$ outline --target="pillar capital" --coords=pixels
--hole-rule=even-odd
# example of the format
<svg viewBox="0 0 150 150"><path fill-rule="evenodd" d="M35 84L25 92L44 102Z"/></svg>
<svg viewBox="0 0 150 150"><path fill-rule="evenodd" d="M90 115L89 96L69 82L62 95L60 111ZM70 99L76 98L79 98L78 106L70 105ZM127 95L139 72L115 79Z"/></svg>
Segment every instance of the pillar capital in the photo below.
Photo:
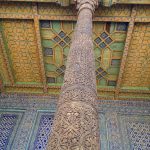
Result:
<svg viewBox="0 0 150 150"><path fill-rule="evenodd" d="M86 9L90 9L92 12L93 14L96 8L97 8L99 3L98 4L98 0L75 0L76 4L76 8L78 9L78 13L82 11L80 10Z"/></svg>

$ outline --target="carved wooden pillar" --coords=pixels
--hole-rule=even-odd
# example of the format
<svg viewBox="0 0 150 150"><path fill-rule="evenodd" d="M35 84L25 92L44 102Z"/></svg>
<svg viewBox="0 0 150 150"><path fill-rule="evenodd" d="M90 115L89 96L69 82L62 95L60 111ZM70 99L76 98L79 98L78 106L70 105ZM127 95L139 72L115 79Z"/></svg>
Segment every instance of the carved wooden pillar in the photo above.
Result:
<svg viewBox="0 0 150 150"><path fill-rule="evenodd" d="M96 108L96 101L97 95L96 88L95 65L93 50L92 33L92 15L97 5L97 0L77 0L78 17L77 24L75 30L74 35L68 57L67 65L65 73L64 81L64 85L63 85L58 103L58 109L55 118L52 131L51 136L48 143L47 149L50 150L100 150L99 141L98 114Z"/></svg>

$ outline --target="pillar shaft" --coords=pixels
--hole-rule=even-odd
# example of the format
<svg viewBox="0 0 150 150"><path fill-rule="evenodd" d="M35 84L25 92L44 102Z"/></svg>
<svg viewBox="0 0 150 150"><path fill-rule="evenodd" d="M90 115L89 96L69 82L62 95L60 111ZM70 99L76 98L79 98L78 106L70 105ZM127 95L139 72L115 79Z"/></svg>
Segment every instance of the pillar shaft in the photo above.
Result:
<svg viewBox="0 0 150 150"><path fill-rule="evenodd" d="M66 69L64 79L64 84L62 87L61 92L58 103L58 109L55 118L51 135L48 144L47 149L50 150L100 150L99 141L98 114L96 108L96 100L97 96L96 89L95 64L93 51L92 32L92 14L95 9L97 2L94 0L77 0L77 8L79 9L77 22L68 57Z"/></svg>

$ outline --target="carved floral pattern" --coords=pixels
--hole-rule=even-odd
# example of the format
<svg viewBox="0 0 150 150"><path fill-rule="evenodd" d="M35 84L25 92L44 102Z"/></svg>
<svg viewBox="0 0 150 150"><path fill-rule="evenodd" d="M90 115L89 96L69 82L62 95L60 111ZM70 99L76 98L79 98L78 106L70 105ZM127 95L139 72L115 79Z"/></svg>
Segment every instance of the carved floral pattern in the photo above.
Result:
<svg viewBox="0 0 150 150"><path fill-rule="evenodd" d="M50 150L99 150L98 120L98 114L95 106L96 96L96 82L95 69L93 49L92 34L92 14L94 11L98 1L92 0L77 0L77 8L79 11L78 19L74 35L68 57L66 69L64 79L64 84L62 88L61 93L58 104L58 109L55 118L51 136L49 140L47 149Z"/></svg>

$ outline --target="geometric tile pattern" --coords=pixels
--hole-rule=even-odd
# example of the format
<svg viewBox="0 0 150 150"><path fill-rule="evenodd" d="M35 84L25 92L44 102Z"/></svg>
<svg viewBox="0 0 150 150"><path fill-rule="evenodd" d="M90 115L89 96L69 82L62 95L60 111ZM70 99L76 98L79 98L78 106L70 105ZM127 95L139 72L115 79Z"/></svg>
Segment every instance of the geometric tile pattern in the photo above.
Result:
<svg viewBox="0 0 150 150"><path fill-rule="evenodd" d="M150 143L149 145L150 139L150 121L149 119L150 117L148 113L146 116L140 116L140 113L139 115L131 114L128 112L127 111L125 115L125 112L118 112L118 113L114 110L107 108L107 110L106 112L102 112L99 114L100 120L100 134L101 140L100 138L101 145L101 149L112 150L149 150L150 148Z"/></svg>
<svg viewBox="0 0 150 150"><path fill-rule="evenodd" d="M110 23L112 22L106 23L94 22L93 27L94 48L95 58L96 69L97 83L98 86L116 86L116 82L118 77L120 66L122 56L124 48L124 44L125 42L128 25L127 23Z"/></svg>
<svg viewBox="0 0 150 150"><path fill-rule="evenodd" d="M100 86L115 86L116 84L117 79L118 75L125 42L128 25L127 23L108 23L94 22L93 27L93 36L94 48L96 68L97 81L97 85ZM59 84L63 83L63 78L66 67L66 62L70 46L73 30L74 30L75 22L69 21L56 21L42 20L40 22L41 34L43 50L43 54L44 60L47 79L47 83L55 84Z"/></svg>
<svg viewBox="0 0 150 150"><path fill-rule="evenodd" d="M18 117L17 115L13 114L1 114L0 119L0 150L6 150L7 146L9 142L9 140L11 136L15 126L16 126L17 121Z"/></svg>
<svg viewBox="0 0 150 150"><path fill-rule="evenodd" d="M100 127L100 141L102 150L149 150L150 126L150 102L146 101L128 101L98 100L99 123ZM11 137L9 137L8 149L15 150L23 150L27 149L32 150L38 149L38 150L42 149L45 150L47 142L48 135L50 134L53 121L54 114L56 111L56 107L57 97L39 97L17 96L6 96L0 97L0 108L14 109L16 113L18 109L24 109L25 113L20 122L19 120L19 127L15 126ZM2 113L6 116L5 114L9 114L9 117L13 115L19 115L13 112L9 113ZM9 128L13 123L13 119L9 119L10 124Z"/></svg>
<svg viewBox="0 0 150 150"><path fill-rule="evenodd" d="M44 20L40 22L41 29L41 33L43 50L45 67L47 80L47 83L61 83L63 82L63 78L66 66L66 60L69 50L70 44L74 26L74 22L58 21L52 21Z"/></svg>
<svg viewBox="0 0 150 150"><path fill-rule="evenodd" d="M128 122L127 125L128 134L131 145L131 149L134 150L146 150L150 149L150 121L149 123L139 122Z"/></svg>
<svg viewBox="0 0 150 150"><path fill-rule="evenodd" d="M144 112L144 110L140 110L139 111L137 107L132 108L132 110L128 109L128 110L124 107L117 108L109 107L109 105L103 105L105 106L100 106L100 108L103 107L103 109L99 109L99 113L100 137L101 149L108 150L149 150L150 144L149 145L150 137L150 128L149 111L145 110L145 116L140 116L141 112ZM43 113L39 119L40 119L38 126L38 128L34 142L34 147L33 149L39 150L41 149L45 150L49 134L50 134L51 129L54 115L51 113L44 113L43 111Z"/></svg>
<svg viewBox="0 0 150 150"><path fill-rule="evenodd" d="M50 133L51 133L52 124L53 124L54 115L49 115L51 114L45 115L47 114L41 116L38 130L36 136L34 143L34 147L33 150L45 150L46 148L46 147Z"/></svg>
<svg viewBox="0 0 150 150"><path fill-rule="evenodd" d="M100 133L100 137L101 149L108 150L149 150L149 143L150 133L150 102L147 103L147 107L141 103L140 106L137 101L133 102L134 101L128 101L124 102L119 101L113 102L110 100L106 103L103 101L99 101L98 107L99 105L99 117Z"/></svg>

